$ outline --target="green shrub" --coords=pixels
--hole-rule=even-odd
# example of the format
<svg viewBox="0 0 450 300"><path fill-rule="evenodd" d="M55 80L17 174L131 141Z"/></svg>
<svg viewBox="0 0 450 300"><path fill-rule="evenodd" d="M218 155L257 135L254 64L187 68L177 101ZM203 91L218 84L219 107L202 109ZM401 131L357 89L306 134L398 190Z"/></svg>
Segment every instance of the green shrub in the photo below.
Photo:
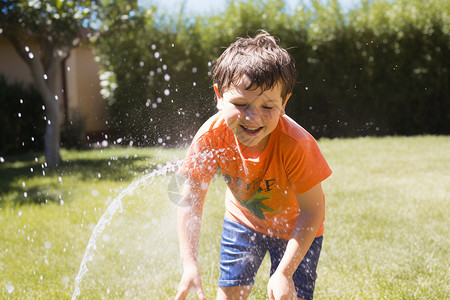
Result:
<svg viewBox="0 0 450 300"><path fill-rule="evenodd" d="M71 110L71 121L65 122L62 127L61 132L61 146L67 149L82 149L87 148L87 140L85 134L85 121L78 110Z"/></svg>
<svg viewBox="0 0 450 300"><path fill-rule="evenodd" d="M209 73L211 62L218 57L225 48L238 37L253 36L258 29L263 29L280 38L280 42L294 56L299 74L298 82L287 108L287 113L317 137L329 137L381 135L450 134L450 102L449 79L450 57L450 22L448 1L395 0L361 0L361 4L348 12L342 12L337 0L313 1L311 6L299 4L294 11L288 10L283 0L229 0L224 12L205 15L186 15L183 9L176 15L163 14L154 7L146 11L127 5L121 13L116 6L113 13L132 16L125 20L114 22L96 43L103 70L112 74L115 89L107 94L111 104L111 126L118 137L134 141L136 145L173 145L187 143L203 121L215 112Z"/></svg>
<svg viewBox="0 0 450 300"><path fill-rule="evenodd" d="M31 86L27 86L21 83L16 82L11 84L7 82L5 77L0 74L0 105L2 108L0 111L0 155L21 153L32 150L35 151L43 149L45 126L43 102L37 91Z"/></svg>

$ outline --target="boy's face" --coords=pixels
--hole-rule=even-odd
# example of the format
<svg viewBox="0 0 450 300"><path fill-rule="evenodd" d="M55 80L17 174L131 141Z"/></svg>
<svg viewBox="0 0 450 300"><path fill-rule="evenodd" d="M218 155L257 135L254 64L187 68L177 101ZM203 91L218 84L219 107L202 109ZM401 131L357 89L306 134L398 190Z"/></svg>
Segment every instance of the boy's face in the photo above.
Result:
<svg viewBox="0 0 450 300"><path fill-rule="evenodd" d="M227 125L230 128L241 144L250 147L261 150L265 148L269 139L271 133L276 127L280 117L284 112L283 100L281 96L281 86L277 84L273 89L262 92L261 88L252 89L254 88L246 89L251 82L248 76L243 76L243 78L228 90L224 91L222 96L220 96L216 86L215 89L218 101L218 107L223 113Z"/></svg>

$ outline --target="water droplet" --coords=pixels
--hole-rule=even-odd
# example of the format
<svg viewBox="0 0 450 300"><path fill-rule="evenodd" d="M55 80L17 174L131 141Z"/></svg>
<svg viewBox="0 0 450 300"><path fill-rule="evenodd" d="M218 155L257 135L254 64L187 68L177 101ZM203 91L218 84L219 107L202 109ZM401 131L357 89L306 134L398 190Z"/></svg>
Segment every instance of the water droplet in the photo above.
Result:
<svg viewBox="0 0 450 300"><path fill-rule="evenodd" d="M305 90L309 90L309 88L307 87L305 87Z"/></svg>
<svg viewBox="0 0 450 300"><path fill-rule="evenodd" d="M144 61L140 61L139 65L141 66L139 67L143 67L144 65Z"/></svg>
<svg viewBox="0 0 450 300"><path fill-rule="evenodd" d="M160 56L159 52L155 52L154 55L155 58L159 58Z"/></svg>
<svg viewBox="0 0 450 300"><path fill-rule="evenodd" d="M20 112L19 111L18 116L20 118L22 116Z"/></svg>
<svg viewBox="0 0 450 300"><path fill-rule="evenodd" d="M30 48L27 46L25 46L25 51L28 52L30 51Z"/></svg>
<svg viewBox="0 0 450 300"><path fill-rule="evenodd" d="M164 95L167 96L171 95L170 94L170 90L169 89L165 89L164 91Z"/></svg>
<svg viewBox="0 0 450 300"><path fill-rule="evenodd" d="M11 282L7 282L9 283L6 283L6 286L5 284L7 292L10 294L14 292L14 287L12 283Z"/></svg>
<svg viewBox="0 0 450 300"><path fill-rule="evenodd" d="M5 162L5 159L2 157L0 157L0 161L1 163Z"/></svg>
<svg viewBox="0 0 450 300"><path fill-rule="evenodd" d="M34 57L33 53L29 52L28 56L29 56L30 59L33 59Z"/></svg>
<svg viewBox="0 0 450 300"><path fill-rule="evenodd" d="M47 74L44 74L43 77L46 81L48 78Z"/></svg>
<svg viewBox="0 0 450 300"><path fill-rule="evenodd" d="M193 82L193 86L196 86L196 82Z"/></svg>
<svg viewBox="0 0 450 300"><path fill-rule="evenodd" d="M157 99L157 103L162 103L162 98L158 97Z"/></svg>
<svg viewBox="0 0 450 300"><path fill-rule="evenodd" d="M168 81L170 80L170 75L166 74L165 73L164 78L167 82Z"/></svg>
<svg viewBox="0 0 450 300"><path fill-rule="evenodd" d="M157 104L155 103L153 103L152 106L153 109L157 108Z"/></svg>
<svg viewBox="0 0 450 300"><path fill-rule="evenodd" d="M160 145L163 141L163 139L162 138L158 138L158 143L160 143Z"/></svg>
<svg viewBox="0 0 450 300"><path fill-rule="evenodd" d="M154 44L152 44L151 47L152 50L155 50L156 49L156 45Z"/></svg>
<svg viewBox="0 0 450 300"><path fill-rule="evenodd" d="M24 103L23 99L20 99L19 101L22 105Z"/></svg>
<svg viewBox="0 0 450 300"><path fill-rule="evenodd" d="M195 67L192 68L192 73L196 73L198 69Z"/></svg>

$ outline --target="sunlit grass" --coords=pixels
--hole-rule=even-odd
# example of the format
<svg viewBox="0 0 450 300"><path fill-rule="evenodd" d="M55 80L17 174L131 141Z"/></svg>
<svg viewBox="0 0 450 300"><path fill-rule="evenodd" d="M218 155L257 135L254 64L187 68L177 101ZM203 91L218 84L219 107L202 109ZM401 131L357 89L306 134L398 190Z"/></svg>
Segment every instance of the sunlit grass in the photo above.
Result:
<svg viewBox="0 0 450 300"><path fill-rule="evenodd" d="M448 264L450 244L449 240L450 158L450 137L425 136L421 137L401 137L322 140L318 143L335 173L323 183L327 201L325 237L318 272L315 299L448 299L450 295ZM0 287L0 299L71 299L74 283L87 243L96 224L114 198L134 180L141 177L169 161L175 161L183 157L184 150L117 148L88 151L63 151L64 165L56 170L50 170L43 165L43 156L35 155L5 157L0 166ZM87 264L89 269L81 283L81 299L173 299L181 273L175 227L175 205L168 200L167 193L168 175L150 180L122 199L122 211L116 215L97 241L93 260ZM200 249L200 259L205 293L208 299L214 299L217 287L219 248L223 211L223 194L225 186L220 179L215 179L210 187L205 208ZM266 258L258 276L250 299L265 299L269 263Z"/></svg>
<svg viewBox="0 0 450 300"><path fill-rule="evenodd" d="M449 226L450 172L450 137L418 137L410 138L396 137L379 139L372 138L322 141L321 146L335 173L324 185L327 195L327 222L324 248L319 267L319 279L316 293L319 298L352 299L445 299L449 297Z"/></svg>

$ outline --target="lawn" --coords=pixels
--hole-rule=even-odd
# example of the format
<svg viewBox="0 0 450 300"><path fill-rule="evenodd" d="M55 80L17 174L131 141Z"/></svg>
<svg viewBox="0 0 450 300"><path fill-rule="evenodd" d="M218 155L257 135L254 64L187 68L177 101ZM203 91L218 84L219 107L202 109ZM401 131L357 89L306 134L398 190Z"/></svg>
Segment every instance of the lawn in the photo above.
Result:
<svg viewBox="0 0 450 300"><path fill-rule="evenodd" d="M181 272L175 226L175 205L169 199L167 189L172 174L153 176L152 172L162 173L169 163L183 158L184 150L124 148L108 148L85 151L62 151L65 164L55 170L46 168L41 154L1 157L0 163L0 299L71 299L77 275L90 238L102 216L110 205L120 204L118 211L107 220L105 229L99 234L86 265L88 269L81 282L79 299L174 299ZM420 136L416 137L399 137L320 140L319 145L333 170L333 175L323 183L327 201L325 237L318 272L315 299L450 299L449 257L450 173L450 137L438 136ZM204 289L208 299L215 297L218 274L218 258L225 186L219 177L211 183L205 208L200 247L200 260ZM266 299L265 293L269 263L266 256L250 299ZM125 190L133 181L141 179L141 183L132 191ZM118 202L116 197L122 193L124 197Z"/></svg>

